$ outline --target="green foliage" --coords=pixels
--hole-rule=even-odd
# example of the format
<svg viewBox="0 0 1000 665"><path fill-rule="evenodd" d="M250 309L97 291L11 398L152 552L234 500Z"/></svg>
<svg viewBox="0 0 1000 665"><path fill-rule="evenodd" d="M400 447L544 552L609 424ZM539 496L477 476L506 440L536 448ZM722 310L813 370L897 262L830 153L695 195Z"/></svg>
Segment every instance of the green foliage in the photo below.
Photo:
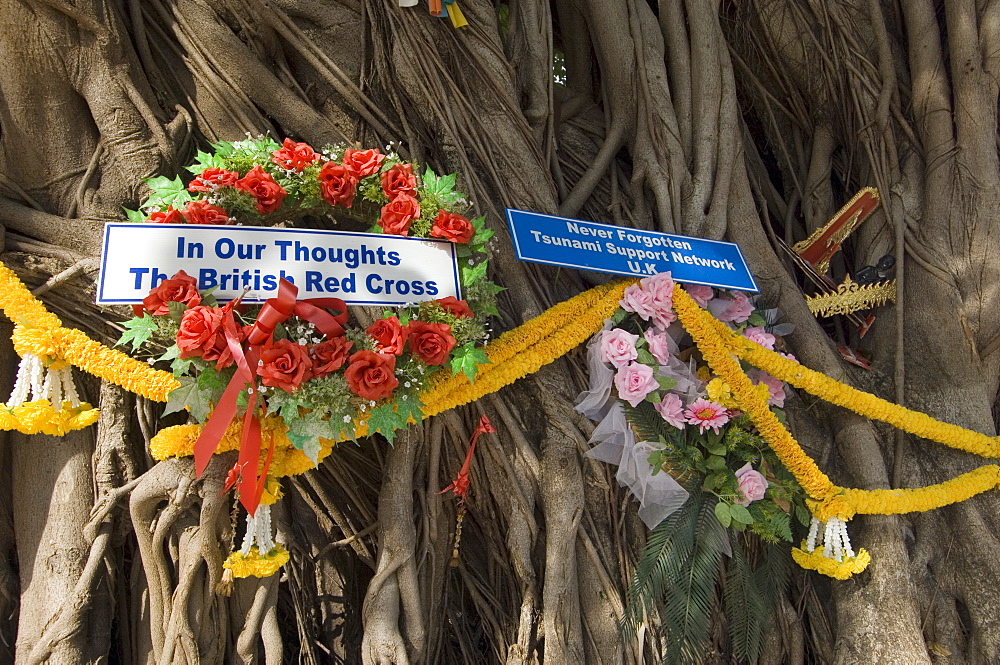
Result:
<svg viewBox="0 0 1000 665"><path fill-rule="evenodd" d="M762 590L758 585L749 561L744 550L739 534L730 531L729 538L732 555L728 561L723 588L724 605L730 640L734 654L740 660L753 662L757 659L763 645L764 631L770 616L770 612L765 612L765 603L762 598ZM767 589L775 589L769 584Z"/></svg>
<svg viewBox="0 0 1000 665"><path fill-rule="evenodd" d="M135 317L123 323L125 330L115 345L124 345L131 342L133 352L138 350L142 345L149 340L158 329L158 326L155 318L145 311L141 317Z"/></svg>
<svg viewBox="0 0 1000 665"><path fill-rule="evenodd" d="M652 531L626 593L627 604L620 628L624 640L632 639L645 616L655 612L661 616L665 649L663 663L695 663L700 661L709 639L716 586L720 576L725 534L714 514L717 499L711 494L696 492L687 502Z"/></svg>
<svg viewBox="0 0 1000 665"><path fill-rule="evenodd" d="M153 191L143 204L143 208L165 208L169 205L179 209L194 198L188 191L186 184L178 177L171 179L161 176L145 179L145 183Z"/></svg>
<svg viewBox="0 0 1000 665"><path fill-rule="evenodd" d="M465 374L471 382L474 382L478 369L478 365L485 364L489 364L490 362L484 351L480 348L475 347L472 341L453 351L453 357L451 361L451 366L453 374L461 372Z"/></svg>
<svg viewBox="0 0 1000 665"><path fill-rule="evenodd" d="M199 389L197 378L185 376L177 377L181 386L170 392L163 415L180 411L186 408L197 421L203 423L207 420L211 405L211 395L210 391Z"/></svg>

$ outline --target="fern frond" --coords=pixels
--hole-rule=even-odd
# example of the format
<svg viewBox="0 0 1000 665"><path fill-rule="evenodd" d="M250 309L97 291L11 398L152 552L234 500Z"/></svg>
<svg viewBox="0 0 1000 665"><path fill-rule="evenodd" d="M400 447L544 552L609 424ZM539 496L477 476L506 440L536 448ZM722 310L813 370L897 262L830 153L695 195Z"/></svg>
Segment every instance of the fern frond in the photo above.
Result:
<svg viewBox="0 0 1000 665"><path fill-rule="evenodd" d="M764 629L771 613L764 613L762 594L738 533L729 532L732 555L727 566L723 594L731 644L736 658L752 662L757 659L763 645Z"/></svg>

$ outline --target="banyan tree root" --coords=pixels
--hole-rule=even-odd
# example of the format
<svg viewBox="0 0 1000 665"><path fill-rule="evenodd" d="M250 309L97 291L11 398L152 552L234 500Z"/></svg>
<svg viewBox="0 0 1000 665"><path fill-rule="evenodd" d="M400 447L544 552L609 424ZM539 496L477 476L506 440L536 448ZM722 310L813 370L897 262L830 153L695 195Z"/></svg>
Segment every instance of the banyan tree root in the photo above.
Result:
<svg viewBox="0 0 1000 665"><path fill-rule="evenodd" d="M416 536L413 500L413 476L416 453L422 442L422 431L410 430L398 436L388 454L379 499L378 523L379 549L375 574L368 587L362 612L364 632L361 651L363 665L409 665L421 661L425 642L425 625L418 583L415 553Z"/></svg>

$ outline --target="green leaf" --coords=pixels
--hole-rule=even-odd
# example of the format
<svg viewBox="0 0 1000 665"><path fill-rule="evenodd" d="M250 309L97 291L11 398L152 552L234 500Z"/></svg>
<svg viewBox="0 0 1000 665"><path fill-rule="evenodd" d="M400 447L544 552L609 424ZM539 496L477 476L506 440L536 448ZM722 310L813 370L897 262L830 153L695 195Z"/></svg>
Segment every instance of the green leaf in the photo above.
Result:
<svg viewBox="0 0 1000 665"><path fill-rule="evenodd" d="M131 342L132 347L132 351L136 351L145 342L157 331L158 327L154 318L148 312L144 312L142 317L134 317L123 324L125 330L115 345L124 345Z"/></svg>
<svg viewBox="0 0 1000 665"><path fill-rule="evenodd" d="M657 376L656 379L659 385L661 390L669 390L677 385L677 380L670 377L664 376Z"/></svg>
<svg viewBox="0 0 1000 665"><path fill-rule="evenodd" d="M183 316L183 313L189 308L186 304L174 301L168 301L167 306L169 311L168 315L170 319L179 325Z"/></svg>
<svg viewBox="0 0 1000 665"><path fill-rule="evenodd" d="M715 515L721 525L726 528L729 527L733 519L731 509L732 505L723 501L720 501L716 503L714 510Z"/></svg>
<svg viewBox="0 0 1000 665"><path fill-rule="evenodd" d="M404 428L409 426L409 420L412 418L416 424L421 423L424 417L422 409L424 405L417 396L402 396L396 401L397 407L397 414L402 423Z"/></svg>
<svg viewBox="0 0 1000 665"><path fill-rule="evenodd" d="M645 348L637 348L637 359L639 363L655 366L658 366L658 363L654 356ZM675 380L673 384L677 384Z"/></svg>
<svg viewBox="0 0 1000 665"><path fill-rule="evenodd" d="M470 267L467 262L463 261L460 265L461 282L465 285L470 285L486 278L487 269L488 265L486 261L482 261Z"/></svg>
<svg viewBox="0 0 1000 665"><path fill-rule="evenodd" d="M405 421L400 423L400 417L398 413L394 408L392 404L387 404L371 410L367 423L369 432L378 432L385 436L390 444L394 441L396 430L405 426Z"/></svg>
<svg viewBox="0 0 1000 665"><path fill-rule="evenodd" d="M453 357L450 364L453 374L463 373L469 378L470 382L474 382L478 369L478 365L487 364L491 364L484 351L480 348L475 347L475 342L470 342L453 351Z"/></svg>
<svg viewBox="0 0 1000 665"><path fill-rule="evenodd" d="M161 175L144 180L153 193L143 204L143 208L158 207L164 208L170 204L175 208L180 208L194 199L179 176L171 180Z"/></svg>
<svg viewBox="0 0 1000 665"><path fill-rule="evenodd" d="M748 525L753 523L753 518L747 508L739 504L729 504L730 508L730 512L733 521L741 524Z"/></svg>
<svg viewBox="0 0 1000 665"><path fill-rule="evenodd" d="M657 391L653 391L646 395L645 400L651 403L656 404L661 403L662 399L660 395Z"/></svg>
<svg viewBox="0 0 1000 665"><path fill-rule="evenodd" d="M214 365L210 365L202 370L198 377L198 389L213 393L224 391L229 382L229 375L216 371Z"/></svg>
<svg viewBox="0 0 1000 665"><path fill-rule="evenodd" d="M731 531L730 538L732 556L728 562L725 582L723 586L724 604L730 638L734 653L741 662L756 662L764 642L764 627L770 623L771 610L766 606L741 542L743 539ZM781 593L781 586L770 593Z"/></svg>
<svg viewBox="0 0 1000 665"><path fill-rule="evenodd" d="M705 463L706 467L715 471L720 471L727 468L725 457L713 454L706 459Z"/></svg>
<svg viewBox="0 0 1000 665"><path fill-rule="evenodd" d="M707 450L714 455L725 456L728 451L727 447L721 443L717 443L707 446Z"/></svg>
<svg viewBox="0 0 1000 665"><path fill-rule="evenodd" d="M199 389L195 378L183 376L178 379L180 386L169 393L163 415L188 409L193 417L200 422L205 422L209 414L210 396L207 392Z"/></svg>
<svg viewBox="0 0 1000 665"><path fill-rule="evenodd" d="M224 167L224 158L217 152L207 153L198 149L194 163L185 169L194 175L198 175L208 168L219 167Z"/></svg>
<svg viewBox="0 0 1000 665"><path fill-rule="evenodd" d="M757 327L766 325L766 321L762 315L758 311L754 311L748 318L747 323L751 326Z"/></svg>
<svg viewBox="0 0 1000 665"><path fill-rule="evenodd" d="M126 214L127 220L128 222L137 223L145 223L147 219L147 215L141 211L131 210L127 208L123 208Z"/></svg>
<svg viewBox="0 0 1000 665"><path fill-rule="evenodd" d="M176 343L166 349L166 350L160 357L156 358L157 362L161 361L174 360L179 358L179 348Z"/></svg>

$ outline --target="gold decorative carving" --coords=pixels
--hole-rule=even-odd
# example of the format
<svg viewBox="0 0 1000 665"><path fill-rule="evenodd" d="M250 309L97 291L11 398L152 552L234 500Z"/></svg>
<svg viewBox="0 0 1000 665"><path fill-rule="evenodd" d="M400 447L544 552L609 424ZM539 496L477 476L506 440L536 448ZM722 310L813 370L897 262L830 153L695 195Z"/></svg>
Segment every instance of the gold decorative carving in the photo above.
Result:
<svg viewBox="0 0 1000 665"><path fill-rule="evenodd" d="M810 310L815 316L826 317L846 314L879 306L891 301L895 303L896 293L896 280L863 285L858 285L848 275L835 292L828 294L821 294L806 297L807 303Z"/></svg>

